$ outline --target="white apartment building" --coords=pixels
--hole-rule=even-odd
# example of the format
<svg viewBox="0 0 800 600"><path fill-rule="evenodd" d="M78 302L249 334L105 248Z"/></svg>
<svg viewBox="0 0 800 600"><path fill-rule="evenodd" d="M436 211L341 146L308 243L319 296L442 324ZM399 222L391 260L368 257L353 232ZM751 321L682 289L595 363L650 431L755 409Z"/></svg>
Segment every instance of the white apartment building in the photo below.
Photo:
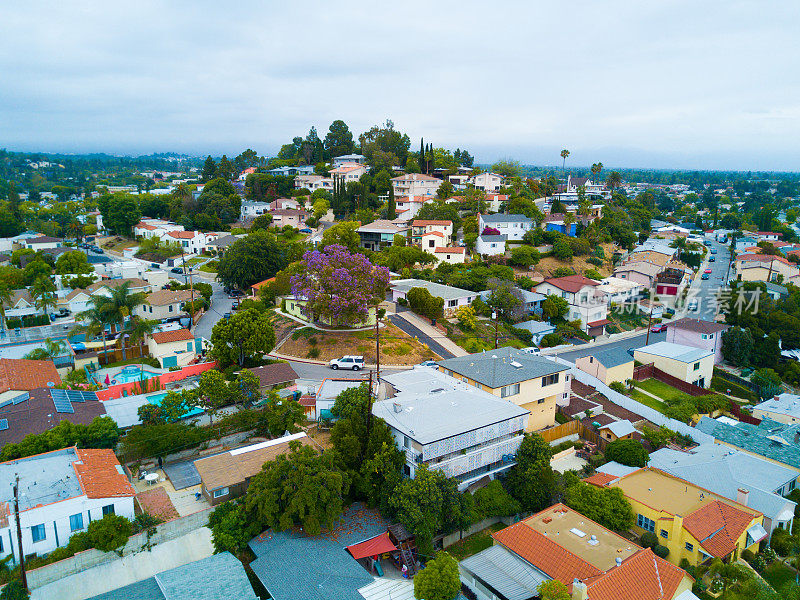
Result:
<svg viewBox="0 0 800 600"><path fill-rule="evenodd" d="M580 320L582 330L592 336L602 335L608 320L607 300L604 294L598 290L600 282L578 275L546 279L536 287L535 291L546 296L555 295L565 299L569 306L565 319L569 321Z"/></svg>
<svg viewBox="0 0 800 600"><path fill-rule="evenodd" d="M155 238L164 239L169 232L178 231L184 231L184 227L180 225L171 222L158 219L143 218L138 224L134 226L133 231L135 237L147 239Z"/></svg>
<svg viewBox="0 0 800 600"><path fill-rule="evenodd" d="M296 189L307 189L312 192L320 189L332 191L333 187L333 179L330 177L326 177L319 175L300 175L295 178L294 185Z"/></svg>
<svg viewBox="0 0 800 600"><path fill-rule="evenodd" d="M331 178L339 180L345 184L358 181L362 175L363 175L368 171L368 167L365 165L354 163L342 163L341 166L331 170L330 173Z"/></svg>
<svg viewBox="0 0 800 600"><path fill-rule="evenodd" d="M503 176L493 173L488 172L486 173L482 173L469 178L468 182L476 188L488 192L497 192L502 187L504 180Z"/></svg>
<svg viewBox="0 0 800 600"><path fill-rule="evenodd" d="M268 202L258 201L249 201L245 200L241 202L240 215L240 219L243 220L251 219L269 212L270 205Z"/></svg>
<svg viewBox="0 0 800 600"><path fill-rule="evenodd" d="M436 178L428 175L417 173L409 173L391 179L395 197L408 196L434 196L442 184L442 180Z"/></svg>
<svg viewBox="0 0 800 600"><path fill-rule="evenodd" d="M480 214L479 221L478 233L483 234L485 228L489 227L498 231L500 235L505 235L507 240L522 240L525 234L534 227L534 222L529 218L521 214Z"/></svg>
<svg viewBox="0 0 800 600"><path fill-rule="evenodd" d="M397 216L396 220L409 221L413 219L425 203L433 201L430 196L406 196L395 199Z"/></svg>
<svg viewBox="0 0 800 600"><path fill-rule="evenodd" d="M20 553L18 541L13 489L16 477L19 476L19 518L21 526L23 554L43 555L67 544L72 534L86 530L90 522L101 519L108 514L117 514L132 520L134 516L134 491L112 449L79 449L72 447L0 463L0 559L13 554L13 563L18 564Z"/></svg>

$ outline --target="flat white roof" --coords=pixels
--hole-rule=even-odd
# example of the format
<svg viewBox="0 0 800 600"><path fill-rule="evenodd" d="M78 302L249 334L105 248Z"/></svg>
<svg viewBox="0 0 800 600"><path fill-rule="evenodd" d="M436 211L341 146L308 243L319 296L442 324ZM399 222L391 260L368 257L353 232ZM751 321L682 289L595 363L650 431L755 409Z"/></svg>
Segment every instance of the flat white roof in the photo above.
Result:
<svg viewBox="0 0 800 600"><path fill-rule="evenodd" d="M639 352L671 359L687 363L694 362L703 358L713 355L711 351L684 345L666 342L660 342L636 349L635 352Z"/></svg>

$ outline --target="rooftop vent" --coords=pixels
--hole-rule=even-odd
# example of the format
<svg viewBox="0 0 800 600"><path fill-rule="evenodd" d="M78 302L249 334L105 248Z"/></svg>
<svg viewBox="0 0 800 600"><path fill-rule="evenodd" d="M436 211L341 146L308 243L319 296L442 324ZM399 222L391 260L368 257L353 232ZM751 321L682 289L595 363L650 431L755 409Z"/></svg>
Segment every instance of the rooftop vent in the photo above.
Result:
<svg viewBox="0 0 800 600"><path fill-rule="evenodd" d="M591 535L589 541L588 539L588 544L593 545L597 545L600 543L595 535Z"/></svg>
<svg viewBox="0 0 800 600"><path fill-rule="evenodd" d="M393 404L393 411L396 413L398 413L402 412L402 407L399 403L395 402Z"/></svg>
<svg viewBox="0 0 800 600"><path fill-rule="evenodd" d="M620 557L616 557L615 561L617 566L621 566L622 562L622 559Z"/></svg>

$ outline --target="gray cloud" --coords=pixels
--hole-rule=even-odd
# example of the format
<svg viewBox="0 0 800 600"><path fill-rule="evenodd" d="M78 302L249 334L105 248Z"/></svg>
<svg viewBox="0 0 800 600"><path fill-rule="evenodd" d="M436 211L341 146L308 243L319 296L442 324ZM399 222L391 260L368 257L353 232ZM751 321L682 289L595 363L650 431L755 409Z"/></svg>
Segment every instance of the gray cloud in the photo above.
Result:
<svg viewBox="0 0 800 600"><path fill-rule="evenodd" d="M333 119L342 118L358 133L389 117L417 143L420 136L443 146L470 148L481 162L509 156L536 163L558 164L560 147L570 148L573 165L602 161L608 166L795 170L800 156L796 142L800 129L800 83L796 77L800 53L796 30L800 3L790 2L668 0L657 3L618 0L548 3L537 1L472 2L249 2L227 3L149 0L109 3L87 0L81 3L9 2L0 5L0 145L10 149L66 151L236 153L249 146L267 154L315 124L322 136Z"/></svg>

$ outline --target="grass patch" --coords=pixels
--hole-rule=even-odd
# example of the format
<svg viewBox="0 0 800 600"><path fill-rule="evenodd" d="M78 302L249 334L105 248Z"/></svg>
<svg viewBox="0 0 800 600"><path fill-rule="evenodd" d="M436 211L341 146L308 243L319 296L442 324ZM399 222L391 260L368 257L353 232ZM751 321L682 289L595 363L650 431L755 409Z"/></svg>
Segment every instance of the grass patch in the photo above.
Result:
<svg viewBox="0 0 800 600"><path fill-rule="evenodd" d="M459 561L478 553L492 546L493 542L491 534L504 528L506 526L501 523L499 523L465 538L446 548L446 551Z"/></svg>
<svg viewBox="0 0 800 600"><path fill-rule="evenodd" d="M746 400L752 403L757 403L758 399L755 393L744 387L728 381L719 377L712 377L711 384L711 389L718 392L727 393L732 396Z"/></svg>
<svg viewBox="0 0 800 600"><path fill-rule="evenodd" d="M205 258L195 257L192 258L186 261L186 265L190 266L194 266L206 260Z"/></svg>
<svg viewBox="0 0 800 600"><path fill-rule="evenodd" d="M294 332L291 337L295 341L299 339L300 337L309 338L315 333L315 329L308 327L304 327Z"/></svg>
<svg viewBox="0 0 800 600"><path fill-rule="evenodd" d="M667 406L665 403L658 400L638 390L634 389L629 391L627 395L641 403L663 414Z"/></svg>
<svg viewBox="0 0 800 600"><path fill-rule="evenodd" d="M211 260L199 267L199 270L204 272L215 273L217 272L218 260Z"/></svg>
<svg viewBox="0 0 800 600"><path fill-rule="evenodd" d="M776 590L781 590L790 583L794 583L795 579L795 573L783 563L779 561L775 561L764 569L762 575L767 582Z"/></svg>
<svg viewBox="0 0 800 600"><path fill-rule="evenodd" d="M672 404L691 397L686 394L658 380L652 378L636 383L637 386L663 399L667 403Z"/></svg>

